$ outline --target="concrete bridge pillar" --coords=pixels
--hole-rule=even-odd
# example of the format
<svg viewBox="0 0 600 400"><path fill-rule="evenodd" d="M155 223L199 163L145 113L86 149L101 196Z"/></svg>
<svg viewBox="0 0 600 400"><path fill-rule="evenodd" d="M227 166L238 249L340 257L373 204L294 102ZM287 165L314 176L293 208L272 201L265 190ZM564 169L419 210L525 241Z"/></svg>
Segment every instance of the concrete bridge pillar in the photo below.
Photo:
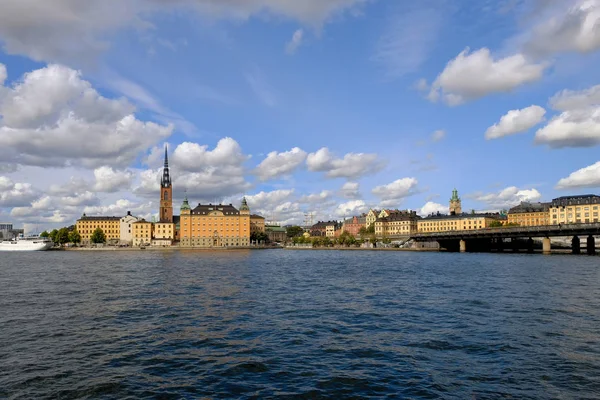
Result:
<svg viewBox="0 0 600 400"><path fill-rule="evenodd" d="M534 242L532 238L529 238L527 241L527 252L529 253L533 253L534 251Z"/></svg>
<svg viewBox="0 0 600 400"><path fill-rule="evenodd" d="M512 238L514 239L511 239L511 243L512 251L516 253L517 252L519 251L519 247L518 240L516 238Z"/></svg>
<svg viewBox="0 0 600 400"><path fill-rule="evenodd" d="M497 241L497 251L499 252L503 252L504 250L504 240L502 238L498 238Z"/></svg>
<svg viewBox="0 0 600 400"><path fill-rule="evenodd" d="M465 253L467 248L466 245L466 241L464 240L460 240L459 244L459 248L461 253Z"/></svg>
<svg viewBox="0 0 600 400"><path fill-rule="evenodd" d="M551 241L549 237L545 237L544 239L543 237L543 254L550 254L551 252Z"/></svg>
<svg viewBox="0 0 600 400"><path fill-rule="evenodd" d="M580 240L578 236L574 236L572 240L572 253L575 254L580 254L581 252L580 244Z"/></svg>
<svg viewBox="0 0 600 400"><path fill-rule="evenodd" d="M587 254L590 255L595 255L596 253L595 242L595 238L591 235L589 235L587 239Z"/></svg>

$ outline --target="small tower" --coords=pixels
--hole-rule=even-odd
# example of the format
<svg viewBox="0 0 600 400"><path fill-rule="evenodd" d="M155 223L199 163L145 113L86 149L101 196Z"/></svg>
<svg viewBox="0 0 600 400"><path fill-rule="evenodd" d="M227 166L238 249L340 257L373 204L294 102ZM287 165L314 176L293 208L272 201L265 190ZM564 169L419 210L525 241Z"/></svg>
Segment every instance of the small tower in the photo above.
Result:
<svg viewBox="0 0 600 400"><path fill-rule="evenodd" d="M457 215L462 213L462 207L461 200L458 195L457 189L455 188L452 192L452 196L449 203L449 209L450 215Z"/></svg>
<svg viewBox="0 0 600 400"><path fill-rule="evenodd" d="M191 213L191 208L188 201L187 194L186 194L183 202L180 208L180 215L190 215Z"/></svg>
<svg viewBox="0 0 600 400"><path fill-rule="evenodd" d="M247 203L247 201L245 197L242 199L242 203L240 209L240 215L250 215L250 209Z"/></svg>
<svg viewBox="0 0 600 400"><path fill-rule="evenodd" d="M167 146L165 146L165 156L164 161L163 174L161 178L161 191L159 217L159 221L165 223L173 223L172 185L169 169L168 162Z"/></svg>

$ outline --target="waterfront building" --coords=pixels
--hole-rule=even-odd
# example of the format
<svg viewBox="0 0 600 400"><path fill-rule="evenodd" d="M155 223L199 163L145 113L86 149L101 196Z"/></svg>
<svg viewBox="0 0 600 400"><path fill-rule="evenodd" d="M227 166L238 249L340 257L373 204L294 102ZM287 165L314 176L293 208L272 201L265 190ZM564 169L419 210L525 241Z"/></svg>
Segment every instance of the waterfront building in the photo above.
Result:
<svg viewBox="0 0 600 400"><path fill-rule="evenodd" d="M152 246L171 246L175 239L175 222L155 222L153 229ZM174 219L173 215L171 218Z"/></svg>
<svg viewBox="0 0 600 400"><path fill-rule="evenodd" d="M317 223L313 225L309 228L310 236L315 237L327 236L327 226L337 224L337 222L335 221L318 221Z"/></svg>
<svg viewBox="0 0 600 400"><path fill-rule="evenodd" d="M458 196L458 192L456 188L452 190L452 196L449 203L449 211L450 215L457 215L462 214L462 203L460 197Z"/></svg>
<svg viewBox="0 0 600 400"><path fill-rule="evenodd" d="M11 223L0 223L0 238L11 238L12 234L11 233L13 230L13 224Z"/></svg>
<svg viewBox="0 0 600 400"><path fill-rule="evenodd" d="M546 203L538 202L534 203L528 202L521 202L518 206L512 207L508 212L508 224L517 224L521 226L533 226L548 225L550 220L549 215L550 203Z"/></svg>
<svg viewBox="0 0 600 400"><path fill-rule="evenodd" d="M330 238L331 239L340 236L341 232L342 224L336 221L331 221L326 224L325 229L325 236Z"/></svg>
<svg viewBox="0 0 600 400"><path fill-rule="evenodd" d="M422 219L418 220L417 225L418 233L444 232L458 230L472 230L481 229L489 227L492 222L500 220L500 214L496 213L474 213L452 214L448 215L437 213L428 216Z"/></svg>
<svg viewBox="0 0 600 400"><path fill-rule="evenodd" d="M350 234L355 237L357 237L361 228L365 227L366 223L366 214L362 214L361 216L355 216L349 219L345 220L342 227L342 231L348 232Z"/></svg>
<svg viewBox="0 0 600 400"><path fill-rule="evenodd" d="M266 225L265 228L265 233L267 234L270 241L273 242L283 243L287 241L287 232L285 228L278 225Z"/></svg>
<svg viewBox="0 0 600 400"><path fill-rule="evenodd" d="M131 215L131 211L128 211L126 216L120 218L120 224L119 244L124 245L133 245L133 237L132 224L140 220L140 218Z"/></svg>
<svg viewBox="0 0 600 400"><path fill-rule="evenodd" d="M84 213L81 218L76 221L76 228L80 235L82 244L89 244L92 235L97 228L101 228L104 233L106 238L106 243L113 244L119 243L121 235L121 217L113 216L88 216Z"/></svg>
<svg viewBox="0 0 600 400"><path fill-rule="evenodd" d="M367 214L366 213L365 223L365 227L368 228L373 224L375 223L381 212L381 210L372 209L371 208Z"/></svg>
<svg viewBox="0 0 600 400"><path fill-rule="evenodd" d="M242 247L250 245L250 210L244 197L242 204L239 210L235 208L232 204L225 205L221 204L214 205L210 204L206 205L198 204L197 208L191 209L186 197L181 207L180 216L180 245L186 247L201 247L205 248L224 247Z"/></svg>
<svg viewBox="0 0 600 400"><path fill-rule="evenodd" d="M254 233L258 233L265 232L265 218L259 215L253 214L251 215L250 216L250 230L251 234Z"/></svg>
<svg viewBox="0 0 600 400"><path fill-rule="evenodd" d="M599 216L600 196L596 195L588 194L587 195L565 196L553 199L549 206L550 224L594 223L599 221Z"/></svg>
<svg viewBox="0 0 600 400"><path fill-rule="evenodd" d="M381 217L376 220L374 224L376 237L407 237L418 231L418 221L422 218L417 215L416 211L404 210L406 211L392 210L394 211L384 210L387 216Z"/></svg>
<svg viewBox="0 0 600 400"><path fill-rule="evenodd" d="M139 220L139 221L132 223L132 232L133 238L132 245L135 247L144 246L148 246L152 244L153 232L154 228L154 224L143 219Z"/></svg>

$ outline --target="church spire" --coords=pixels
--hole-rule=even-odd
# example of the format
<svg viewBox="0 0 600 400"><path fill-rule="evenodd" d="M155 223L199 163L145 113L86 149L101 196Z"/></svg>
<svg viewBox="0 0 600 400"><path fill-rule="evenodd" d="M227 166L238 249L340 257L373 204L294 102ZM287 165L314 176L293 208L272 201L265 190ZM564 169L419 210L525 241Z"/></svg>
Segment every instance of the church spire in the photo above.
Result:
<svg viewBox="0 0 600 400"><path fill-rule="evenodd" d="M161 187L166 188L171 187L171 180L169 171L168 160L167 145L165 145L165 157L164 162L163 175L161 179Z"/></svg>

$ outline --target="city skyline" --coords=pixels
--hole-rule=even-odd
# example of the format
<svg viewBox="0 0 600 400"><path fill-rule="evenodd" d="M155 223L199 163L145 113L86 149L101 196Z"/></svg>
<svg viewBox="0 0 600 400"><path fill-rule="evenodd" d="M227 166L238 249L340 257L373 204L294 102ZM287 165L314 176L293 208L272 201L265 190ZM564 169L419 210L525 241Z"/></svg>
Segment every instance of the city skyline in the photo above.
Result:
<svg viewBox="0 0 600 400"><path fill-rule="evenodd" d="M238 203L245 194L252 211L284 224L302 224L306 212L317 212L316 220L342 219L368 212L370 208L412 209L424 216L432 212L448 212L449 195L455 187L462 197L464 211L508 209L522 201L549 201L560 196L597 193L600 186L600 163L597 154L600 137L600 75L593 66L599 61L600 31L591 28L600 18L600 0L564 2L528 0L493 2L424 1L419 3L355 0L294 2L259 0L242 5L222 5L210 0L187 0L172 6L141 0L122 13L114 13L115 2L93 0L76 9L71 0L22 12L19 0L7 0L10 5L0 19L0 221L41 230L69 225L82 215L124 215L128 211L149 219L156 214L164 146L168 144L175 209L187 194L191 203Z"/></svg>

